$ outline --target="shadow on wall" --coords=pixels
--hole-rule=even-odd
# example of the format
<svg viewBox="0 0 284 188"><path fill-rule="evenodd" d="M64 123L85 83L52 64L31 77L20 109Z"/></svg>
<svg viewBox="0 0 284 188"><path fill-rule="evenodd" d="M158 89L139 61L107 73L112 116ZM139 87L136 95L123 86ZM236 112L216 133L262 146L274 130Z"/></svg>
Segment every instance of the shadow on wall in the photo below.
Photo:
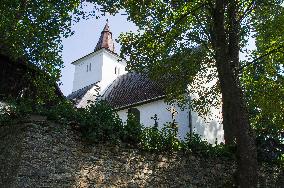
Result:
<svg viewBox="0 0 284 188"><path fill-rule="evenodd" d="M75 178L76 187L208 187L215 187L226 184L232 177L234 164L227 161L225 162L220 159L203 159L192 156L186 156L183 154L162 155L150 153L141 153L134 149L129 149L118 147L113 147L97 146L91 150L95 152L90 162L90 156L86 157L86 163L81 165L79 176Z"/></svg>
<svg viewBox="0 0 284 188"><path fill-rule="evenodd" d="M203 187L208 186L222 185L224 180L223 175L232 175L231 164L220 161L215 166L216 160L200 159L193 156L185 156L184 153L176 154L161 154L142 152L135 149L131 149L120 146L112 146L105 144L91 145L81 140L80 135L68 126L59 125L50 123L46 124L31 123L27 123L22 125L0 127L0 135L2 139L0 141L0 187L74 187L78 188L97 187L168 187L199 186ZM212 170L217 172L212 175Z"/></svg>
<svg viewBox="0 0 284 188"><path fill-rule="evenodd" d="M209 143L214 144L216 143L216 138L218 143L224 142L223 137L223 129L221 123L214 119L213 120L208 118L206 119L203 118L198 116L199 115L195 112L192 112L192 119L193 131L201 136L201 138L205 140L206 139Z"/></svg>
<svg viewBox="0 0 284 188"><path fill-rule="evenodd" d="M33 64L23 60L19 60L15 61L6 56L0 54L0 100L7 98L16 99L22 97L35 100L38 96L42 96L40 98L49 104L56 104L60 100L65 98L57 84L52 78L49 74L43 71ZM50 98L50 92L44 93L53 87L56 98ZM38 84L33 82L37 80L41 80L46 90L42 90Z"/></svg>
<svg viewBox="0 0 284 188"><path fill-rule="evenodd" d="M64 125L50 124L27 123L22 125L0 127L0 163L0 187L72 187L76 188L99 187L221 187L230 187L236 165L231 161L220 158L203 158L181 153L166 154L148 153L120 146L112 146L105 144L91 145L85 142L80 138L79 133L74 131L70 126ZM264 177L267 177L272 174L274 178L266 178L266 184L275 182L279 177L274 177L273 172Z"/></svg>

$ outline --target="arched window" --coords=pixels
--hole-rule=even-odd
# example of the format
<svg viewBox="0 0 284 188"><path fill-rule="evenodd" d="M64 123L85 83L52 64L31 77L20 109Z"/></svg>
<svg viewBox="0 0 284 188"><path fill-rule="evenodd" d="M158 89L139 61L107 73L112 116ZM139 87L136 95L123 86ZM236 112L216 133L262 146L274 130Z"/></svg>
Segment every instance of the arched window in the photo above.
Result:
<svg viewBox="0 0 284 188"><path fill-rule="evenodd" d="M136 108L132 108L128 109L128 115L133 115L138 122L140 123L140 111Z"/></svg>

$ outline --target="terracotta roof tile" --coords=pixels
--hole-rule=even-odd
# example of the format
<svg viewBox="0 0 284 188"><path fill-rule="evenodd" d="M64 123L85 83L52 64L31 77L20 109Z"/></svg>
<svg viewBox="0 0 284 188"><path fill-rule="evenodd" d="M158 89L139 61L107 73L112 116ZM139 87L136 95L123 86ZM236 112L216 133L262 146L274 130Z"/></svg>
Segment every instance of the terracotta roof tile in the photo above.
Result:
<svg viewBox="0 0 284 188"><path fill-rule="evenodd" d="M102 32L101 31L101 35L97 44L94 51L97 51L103 48L110 50L112 52L114 52L114 44L112 38L112 32L110 32L110 27L109 29L108 20Z"/></svg>
<svg viewBox="0 0 284 188"><path fill-rule="evenodd" d="M165 85L163 82L150 80L150 79L147 75L138 73L128 73L121 76L116 79L109 87L106 91L102 98L107 101L108 101L111 106L117 109L132 105L151 100L158 98L164 97L165 93Z"/></svg>

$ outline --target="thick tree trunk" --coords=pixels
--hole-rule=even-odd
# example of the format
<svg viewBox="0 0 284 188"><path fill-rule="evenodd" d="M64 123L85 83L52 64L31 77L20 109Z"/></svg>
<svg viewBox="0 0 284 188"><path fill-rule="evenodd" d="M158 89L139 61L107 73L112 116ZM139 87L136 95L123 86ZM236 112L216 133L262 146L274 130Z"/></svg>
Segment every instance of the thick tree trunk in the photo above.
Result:
<svg viewBox="0 0 284 188"><path fill-rule="evenodd" d="M225 0L216 0L216 1L213 19L214 24L213 27L213 44L215 51L215 56L222 96L224 125L227 132L225 130L226 138L225 136L226 142L236 136L237 149L238 155L237 161L238 165L238 183L240 187L256 187L257 183L257 171L256 150L253 136L250 129L249 120L240 85L238 76L235 71L239 62L239 45L238 30L235 24L236 19L234 11L236 10L235 1L230 1L229 5L228 14L229 14L228 18L229 32L225 29L225 7L227 5ZM228 133L228 129L231 127L233 131ZM228 139L232 135L234 136Z"/></svg>

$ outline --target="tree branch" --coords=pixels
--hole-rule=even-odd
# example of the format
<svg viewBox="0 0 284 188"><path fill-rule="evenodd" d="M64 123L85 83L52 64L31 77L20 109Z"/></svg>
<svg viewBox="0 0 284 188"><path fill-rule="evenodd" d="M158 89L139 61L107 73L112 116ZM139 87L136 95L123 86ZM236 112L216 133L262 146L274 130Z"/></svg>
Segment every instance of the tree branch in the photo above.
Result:
<svg viewBox="0 0 284 188"><path fill-rule="evenodd" d="M273 53L278 51L279 49L284 48L284 44L281 44L281 45L276 48L275 48L272 50L264 54L263 54L252 61L244 65L239 68L239 71L244 69L246 67L256 63L260 60L269 55L273 54Z"/></svg>
<svg viewBox="0 0 284 188"><path fill-rule="evenodd" d="M185 19L188 15L192 14L200 9L206 5L204 3L200 5L196 7L196 8L192 10L193 9L189 9L189 11L188 11L184 14L180 16L182 17L179 17L169 29L162 34L165 35L169 32L175 27L180 24L181 20L182 22L184 18Z"/></svg>
<svg viewBox="0 0 284 188"><path fill-rule="evenodd" d="M192 14L194 16L201 27L203 31L208 38L210 40L211 40L210 37L208 30L207 32L206 30L198 19L195 13L195 12L201 8L203 8L206 4L204 3L202 4L194 9L194 10L189 11L182 15L174 24L167 32L166 30L166 34L168 34L173 27L178 25L184 19L189 15ZM208 50L210 54L210 47L209 49L208 44L206 44L204 40L203 40L199 37L195 35L191 34L190 33L189 37L193 37L195 41L205 46L207 50ZM171 38L171 40L165 45L168 46L171 44L174 39L174 38L179 36L179 34L178 34Z"/></svg>
<svg viewBox="0 0 284 188"><path fill-rule="evenodd" d="M238 23L239 23L243 20L245 16L251 12L255 6L255 2L257 1L253 0L252 1L249 5L248 7L240 17L239 16Z"/></svg>

